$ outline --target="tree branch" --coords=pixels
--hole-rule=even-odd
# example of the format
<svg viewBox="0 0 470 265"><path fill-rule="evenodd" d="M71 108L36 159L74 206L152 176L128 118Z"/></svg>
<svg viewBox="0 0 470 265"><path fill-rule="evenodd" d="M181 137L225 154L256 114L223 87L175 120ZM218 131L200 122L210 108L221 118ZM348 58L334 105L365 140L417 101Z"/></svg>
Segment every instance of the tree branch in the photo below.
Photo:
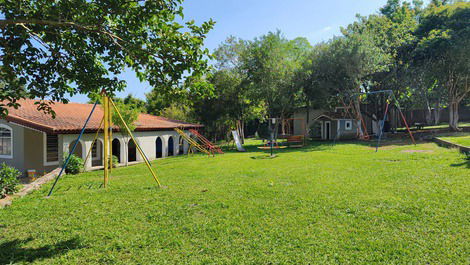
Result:
<svg viewBox="0 0 470 265"><path fill-rule="evenodd" d="M124 41L120 37L110 32L104 30L100 28L92 27L75 23L76 22L60 21L47 20L29 19L18 19L14 20L4 19L0 21L0 28L5 28L11 25L24 25L26 24L45 25L57 27L70 27L74 28L78 30L98 33L106 35L113 39L117 39L120 41Z"/></svg>

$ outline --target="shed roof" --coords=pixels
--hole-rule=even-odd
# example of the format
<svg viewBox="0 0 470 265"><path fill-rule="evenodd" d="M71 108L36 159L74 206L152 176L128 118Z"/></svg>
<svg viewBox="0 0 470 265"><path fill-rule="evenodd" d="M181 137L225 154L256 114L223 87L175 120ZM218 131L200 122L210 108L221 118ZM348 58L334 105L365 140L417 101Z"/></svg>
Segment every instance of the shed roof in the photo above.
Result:
<svg viewBox="0 0 470 265"><path fill-rule="evenodd" d="M325 118L331 120L337 120L350 119L354 119L350 113L346 113L330 112L327 112L323 113L314 118L313 120L317 120L323 118Z"/></svg>

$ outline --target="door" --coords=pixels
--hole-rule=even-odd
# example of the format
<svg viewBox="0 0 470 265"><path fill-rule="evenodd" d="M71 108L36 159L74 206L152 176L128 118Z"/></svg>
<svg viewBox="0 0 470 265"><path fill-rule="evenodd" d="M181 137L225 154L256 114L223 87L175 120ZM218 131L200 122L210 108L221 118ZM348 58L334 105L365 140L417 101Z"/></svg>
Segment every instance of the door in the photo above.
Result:
<svg viewBox="0 0 470 265"><path fill-rule="evenodd" d="M331 123L330 121L326 121L325 124L325 131L324 135L326 140L330 140L331 138Z"/></svg>

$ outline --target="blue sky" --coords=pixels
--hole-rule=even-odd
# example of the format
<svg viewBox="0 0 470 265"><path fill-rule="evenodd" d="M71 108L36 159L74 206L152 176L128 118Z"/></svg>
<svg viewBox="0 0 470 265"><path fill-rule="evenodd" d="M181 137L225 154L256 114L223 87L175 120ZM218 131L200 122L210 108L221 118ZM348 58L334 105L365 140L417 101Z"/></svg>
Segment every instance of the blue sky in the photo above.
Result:
<svg viewBox="0 0 470 265"><path fill-rule="evenodd" d="M217 22L213 30L208 34L205 46L212 51L230 35L246 39L252 39L265 33L279 29L288 38L305 37L313 44L329 39L335 35L339 35L340 26L345 26L354 21L356 14L367 15L375 13L385 4L387 0L275 0L186 0L184 4L185 12L185 20L193 19L199 24L211 18ZM123 97L130 93L139 98L145 98L145 93L151 92L151 87L145 83L141 83L130 70L120 77L127 81L127 89L117 95ZM83 95L77 95L70 99L76 102L85 102L89 99Z"/></svg>

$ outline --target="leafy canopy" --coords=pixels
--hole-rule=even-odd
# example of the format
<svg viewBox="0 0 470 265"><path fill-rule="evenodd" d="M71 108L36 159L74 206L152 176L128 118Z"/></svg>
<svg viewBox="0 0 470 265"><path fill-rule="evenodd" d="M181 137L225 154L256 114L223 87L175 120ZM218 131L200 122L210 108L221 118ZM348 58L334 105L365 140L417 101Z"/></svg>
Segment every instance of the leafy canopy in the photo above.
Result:
<svg viewBox="0 0 470 265"><path fill-rule="evenodd" d="M214 24L212 20L203 23L199 26L192 21L181 24L177 22L184 19L182 6L182 0L156 0L140 1L118 0L80 0L74 1L62 0L52 1L30 0L2 0L0 7L0 73L2 88L0 95L0 114L6 115L5 106L19 107L18 100L24 98L48 99L67 102L67 96L79 93L86 94L99 93L104 90L110 94L124 89L126 83L117 77L126 69L134 71L140 80L145 80L164 95L183 88L176 85L186 76L199 76L205 73L208 66L207 58L208 50L202 48L206 34L211 30ZM46 101L42 101L39 108L51 112Z"/></svg>

